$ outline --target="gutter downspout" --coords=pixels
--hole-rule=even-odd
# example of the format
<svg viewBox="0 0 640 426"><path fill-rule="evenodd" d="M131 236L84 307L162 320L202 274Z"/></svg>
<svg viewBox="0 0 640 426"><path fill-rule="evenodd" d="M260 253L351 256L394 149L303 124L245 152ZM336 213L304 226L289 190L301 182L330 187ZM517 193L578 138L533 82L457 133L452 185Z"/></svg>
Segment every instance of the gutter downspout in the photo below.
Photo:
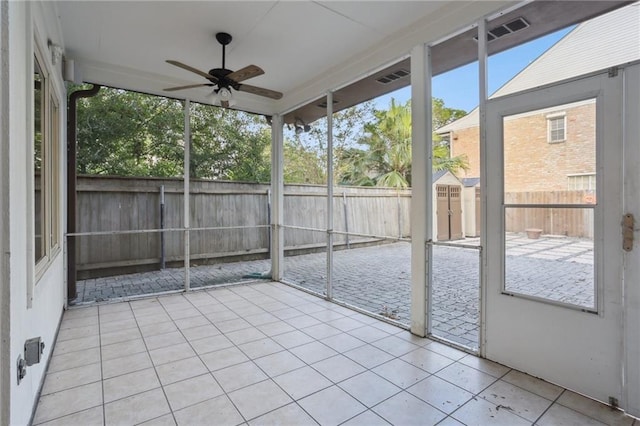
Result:
<svg viewBox="0 0 640 426"><path fill-rule="evenodd" d="M91 89L73 92L69 97L67 108L67 234L73 234L77 232L77 195L76 191L77 159L77 100L80 98L86 98L95 96L100 91L101 85L94 85ZM73 303L77 297L76 284L76 275L77 271L76 258L76 236L67 236L67 300L69 304Z"/></svg>

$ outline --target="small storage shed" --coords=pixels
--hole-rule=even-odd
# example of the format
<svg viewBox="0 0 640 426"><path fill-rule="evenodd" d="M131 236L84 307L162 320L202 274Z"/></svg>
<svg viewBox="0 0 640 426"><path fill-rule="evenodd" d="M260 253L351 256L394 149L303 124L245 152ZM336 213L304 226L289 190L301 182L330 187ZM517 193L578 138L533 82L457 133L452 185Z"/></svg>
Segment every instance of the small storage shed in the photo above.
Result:
<svg viewBox="0 0 640 426"><path fill-rule="evenodd" d="M464 238L463 205L463 186L461 181L453 174L449 171L443 170L434 172L433 177L433 205L436 206L433 214L434 240L439 241L447 241L456 240Z"/></svg>

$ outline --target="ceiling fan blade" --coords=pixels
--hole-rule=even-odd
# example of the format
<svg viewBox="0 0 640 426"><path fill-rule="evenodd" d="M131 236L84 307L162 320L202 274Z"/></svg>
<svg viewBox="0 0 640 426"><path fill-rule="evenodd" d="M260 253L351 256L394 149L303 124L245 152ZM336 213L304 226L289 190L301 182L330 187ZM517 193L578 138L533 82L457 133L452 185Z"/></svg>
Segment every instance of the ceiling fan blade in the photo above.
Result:
<svg viewBox="0 0 640 426"><path fill-rule="evenodd" d="M260 75L264 74L264 71L259 67L255 65L250 65L231 73L226 76L228 78L236 82L240 82Z"/></svg>
<svg viewBox="0 0 640 426"><path fill-rule="evenodd" d="M210 83L206 83L204 84L194 84L182 86L166 88L162 90L166 91L174 91L198 87L209 86L214 86L214 84Z"/></svg>
<svg viewBox="0 0 640 426"><path fill-rule="evenodd" d="M257 95L266 97L277 100L282 98L283 94L279 92L259 87L249 85L245 84L240 84L237 90Z"/></svg>
<svg viewBox="0 0 640 426"><path fill-rule="evenodd" d="M215 77L205 72L175 60L166 60L166 62L170 64L189 71L199 75L205 78L210 80L215 83L217 80Z"/></svg>

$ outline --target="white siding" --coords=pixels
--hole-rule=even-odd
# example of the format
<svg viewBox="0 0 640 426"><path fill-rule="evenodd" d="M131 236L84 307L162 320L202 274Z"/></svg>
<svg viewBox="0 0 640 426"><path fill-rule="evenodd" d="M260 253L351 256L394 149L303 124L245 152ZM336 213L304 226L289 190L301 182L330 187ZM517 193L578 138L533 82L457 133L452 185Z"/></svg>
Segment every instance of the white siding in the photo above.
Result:
<svg viewBox="0 0 640 426"><path fill-rule="evenodd" d="M30 200L33 195L29 188L33 187L33 166L31 142L33 135L32 110L33 52L34 34L37 30L40 47L47 53L47 39L58 40L56 18L50 5L32 2L9 2L9 31L10 101L11 115L9 127L9 159L10 169L9 206L11 235L9 240L10 258L10 280L8 284L10 288L10 370L9 375L10 395L1 395L10 399L10 424L20 425L28 424L44 374L47 361L52 352L55 335L64 304L64 268L62 250L58 253L37 283L33 283L33 252L31 246L33 240L29 233L30 225L34 219ZM46 344L43 361L27 368L27 374L20 384L15 383L16 369L15 360L23 353L25 339L41 336ZM55 82L61 103L60 110L66 109L64 92L60 92L63 87L59 72L53 72L49 75ZM60 130L60 141L64 141L65 117L61 114L59 126ZM65 182L64 156L61 154L60 181ZM33 284L33 300L28 308L28 288ZM54 70L51 62L51 55L45 54L45 61L50 70ZM64 196L60 194L60 205L64 207Z"/></svg>
<svg viewBox="0 0 640 426"><path fill-rule="evenodd" d="M637 3L612 12L581 24L548 50L529 66L493 94L493 98L548 84L581 75L634 61L640 59L640 4Z"/></svg>

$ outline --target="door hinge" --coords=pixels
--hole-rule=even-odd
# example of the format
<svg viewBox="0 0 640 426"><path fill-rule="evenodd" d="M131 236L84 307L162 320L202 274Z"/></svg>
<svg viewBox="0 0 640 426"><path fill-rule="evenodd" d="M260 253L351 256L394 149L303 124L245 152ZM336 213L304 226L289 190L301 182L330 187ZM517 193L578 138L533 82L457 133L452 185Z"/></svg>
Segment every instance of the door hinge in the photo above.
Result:
<svg viewBox="0 0 640 426"><path fill-rule="evenodd" d="M615 67L610 67L608 70L608 77L610 78L617 77L618 75L618 67L614 66Z"/></svg>
<svg viewBox="0 0 640 426"><path fill-rule="evenodd" d="M632 251L633 247L634 237L634 218L633 214L628 213L623 216L622 223L623 248L623 250L628 252Z"/></svg>

